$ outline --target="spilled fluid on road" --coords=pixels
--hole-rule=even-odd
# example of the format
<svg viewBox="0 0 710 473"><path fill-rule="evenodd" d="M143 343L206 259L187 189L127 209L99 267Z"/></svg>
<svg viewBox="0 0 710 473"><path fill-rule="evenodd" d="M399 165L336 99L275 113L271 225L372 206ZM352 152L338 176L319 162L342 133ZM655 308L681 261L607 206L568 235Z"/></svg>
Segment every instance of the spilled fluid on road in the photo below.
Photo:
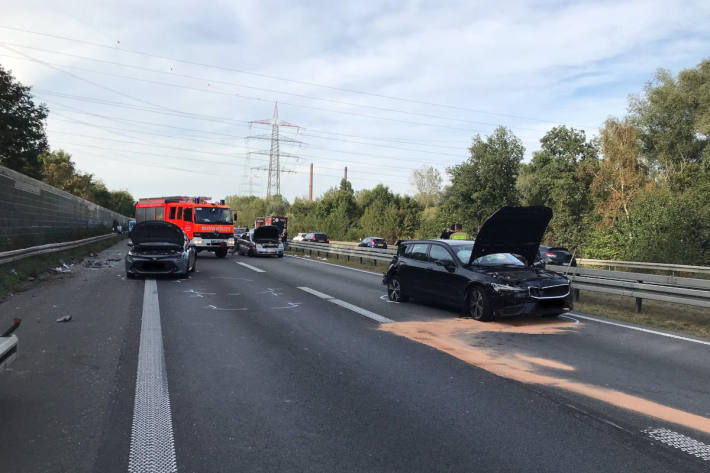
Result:
<svg viewBox="0 0 710 473"><path fill-rule="evenodd" d="M476 338L485 336L492 333L509 333L553 336L577 330L582 324L576 322L557 320L518 320L507 322L480 322L469 319L445 319L447 320L402 322L382 324L379 329L425 344L498 376L524 383L547 386L562 389L592 398L609 404L710 434L710 419L636 396L627 394L620 391L565 378L564 374L576 370L573 366L554 360L530 356L514 351L504 351L476 342Z"/></svg>

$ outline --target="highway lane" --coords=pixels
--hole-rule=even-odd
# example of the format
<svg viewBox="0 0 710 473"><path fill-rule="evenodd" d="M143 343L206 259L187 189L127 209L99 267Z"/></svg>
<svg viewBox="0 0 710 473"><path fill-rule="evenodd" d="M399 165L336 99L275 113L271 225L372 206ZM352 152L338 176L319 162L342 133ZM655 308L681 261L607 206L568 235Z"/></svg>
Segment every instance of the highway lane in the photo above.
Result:
<svg viewBox="0 0 710 473"><path fill-rule="evenodd" d="M708 462L649 437L649 428L696 452L705 451L692 441L710 442L701 419L708 418L707 346L592 322L566 319L485 324L459 319L447 308L418 304L392 304L382 299L381 276L294 258L272 259L237 257L219 260L209 256L198 259L198 271L188 280L158 279L152 295L143 281L122 280L120 267L79 270L72 277L41 285L0 305L0 314L5 317L11 304L26 317L36 314L41 321L21 327L22 354L11 372L0 374L0 471L127 471L131 453L131 427L137 416L134 402L139 343L147 335L140 318L156 311L162 326L162 343L153 344L163 352L177 471L706 471ZM623 407L624 393L642 409L655 408L685 423L681 424ZM67 325L53 323L56 302L76 318ZM381 325L351 309L363 309L395 321ZM298 288L304 286L353 305L347 308ZM126 248L119 245L99 255L105 259ZM139 438L132 446L144 451L151 443ZM588 392L578 386L604 388Z"/></svg>
<svg viewBox="0 0 710 473"><path fill-rule="evenodd" d="M392 319L438 322L452 320L451 313L436 307L388 304L378 298L383 291L376 276L340 268L324 267L288 258L282 260L236 258L230 262L201 258L198 275L184 282L158 281L178 465L186 471L528 471L689 471L707 467L691 456L655 444L639 431L634 415L612 408L603 409L604 414L622 423L623 429L607 423L607 418L572 405L570 400L541 389L500 377L410 339L378 330L378 324L354 312L297 288L307 286L359 306L358 295L365 291L372 300L362 306ZM262 269L261 273L240 265L236 261Z"/></svg>

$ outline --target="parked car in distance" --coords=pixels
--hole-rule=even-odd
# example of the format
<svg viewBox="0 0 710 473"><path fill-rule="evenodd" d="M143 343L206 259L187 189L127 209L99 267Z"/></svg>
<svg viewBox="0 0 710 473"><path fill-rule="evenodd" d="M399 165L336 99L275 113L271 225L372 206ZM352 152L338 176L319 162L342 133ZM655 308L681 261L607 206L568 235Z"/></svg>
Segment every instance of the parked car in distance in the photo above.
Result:
<svg viewBox="0 0 710 473"><path fill-rule="evenodd" d="M172 274L184 277L190 272L196 271L196 250L180 227L170 222L153 220L136 223L130 234L129 250L125 258L126 277L130 279L140 275Z"/></svg>
<svg viewBox="0 0 710 473"><path fill-rule="evenodd" d="M383 238L377 237L367 237L358 243L358 247L363 247L378 248L387 249L387 242Z"/></svg>
<svg viewBox="0 0 710 473"><path fill-rule="evenodd" d="M544 264L561 265L570 265L570 261L572 266L577 266L576 259L573 259L571 254L568 249L561 247L539 246L538 260L543 262Z"/></svg>
<svg viewBox="0 0 710 473"><path fill-rule="evenodd" d="M306 234L307 233L298 233L294 238L293 236L292 241L297 241L295 242L303 241Z"/></svg>
<svg viewBox="0 0 710 473"><path fill-rule="evenodd" d="M250 256L276 256L280 258L284 256L284 246L281 239L279 228L274 226L266 225L254 229L248 233L243 234L237 241L238 249L238 253Z"/></svg>
<svg viewBox="0 0 710 473"><path fill-rule="evenodd" d="M311 232L313 233L308 233L303 237L303 241L305 242L328 243L330 243L330 240L325 233L319 232Z"/></svg>
<svg viewBox="0 0 710 473"><path fill-rule="evenodd" d="M541 268L536 261L539 244L553 213L548 207L534 206L530 207L503 207L493 214L482 226L475 241L439 240L418 240L401 242L383 281L387 288L389 299L396 302L405 302L411 297L430 299L456 307L466 315L481 321L488 321L497 317L529 314L544 315L556 315L569 311L572 303L569 281L561 275Z"/></svg>

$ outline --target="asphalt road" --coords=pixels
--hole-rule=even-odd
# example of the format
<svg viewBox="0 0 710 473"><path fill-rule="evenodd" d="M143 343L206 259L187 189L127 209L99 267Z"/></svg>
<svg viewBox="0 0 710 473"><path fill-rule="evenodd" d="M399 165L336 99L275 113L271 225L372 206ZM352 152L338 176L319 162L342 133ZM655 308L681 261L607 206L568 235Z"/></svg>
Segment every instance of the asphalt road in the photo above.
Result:
<svg viewBox="0 0 710 473"><path fill-rule="evenodd" d="M188 279L124 280L121 266L109 261L101 268L74 268L73 273L45 282L0 304L0 324L22 315L20 357L9 371L0 373L0 472L164 471L207 472L338 471L498 471L706 471L710 463L709 342L593 321L574 314L556 319L519 319L489 324L456 318L455 310L416 302L398 305L386 301L380 275L289 257L279 259L232 257L221 261L207 255L198 259L198 272ZM99 255L99 262L120 256L126 247L121 244ZM68 324L53 321L65 313L74 316Z"/></svg>

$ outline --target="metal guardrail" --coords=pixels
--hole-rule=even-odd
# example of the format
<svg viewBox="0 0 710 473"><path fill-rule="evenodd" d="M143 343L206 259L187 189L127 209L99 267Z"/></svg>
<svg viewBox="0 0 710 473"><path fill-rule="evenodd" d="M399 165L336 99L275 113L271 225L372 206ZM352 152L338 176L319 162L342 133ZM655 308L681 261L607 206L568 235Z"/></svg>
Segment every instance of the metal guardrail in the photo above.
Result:
<svg viewBox="0 0 710 473"><path fill-rule="evenodd" d="M710 307L710 280L680 277L669 275L659 275L618 271L601 270L589 268L547 265L548 269L564 274L572 281L572 287L575 291L575 298L579 297L579 290L598 292L634 297L636 301L636 307L637 313L641 311L643 299L649 299L702 307Z"/></svg>
<svg viewBox="0 0 710 473"><path fill-rule="evenodd" d="M564 274L570 279L577 299L581 290L635 297L636 301L636 311L641 311L643 299L649 299L701 307L710 307L710 280L664 275L595 269L590 268L547 265L547 269ZM379 263L388 264L396 251L392 249L363 248L343 245L300 242L289 242L289 248L317 255L334 255L337 259L358 260L362 263L371 260L375 265ZM647 263L641 267L655 269L667 269L672 267L676 272L693 273L688 269L705 270L710 268L698 266L670 265ZM604 263L614 263L617 267L626 262L615 262L599 260L578 260L579 263L600 265ZM628 266L639 264L630 262Z"/></svg>
<svg viewBox="0 0 710 473"><path fill-rule="evenodd" d="M305 253L306 251L310 254L322 255L334 255L338 260L342 257L348 261L355 259L362 263L365 261L372 261L375 266L379 263L386 264L390 262L395 253L394 249L386 249L368 248L322 243L298 242L289 241L288 248L297 250Z"/></svg>
<svg viewBox="0 0 710 473"><path fill-rule="evenodd" d="M114 233L67 242L55 243L2 252L0 252L0 265L20 260L26 258L76 248L81 246L110 238L117 235Z"/></svg>
<svg viewBox="0 0 710 473"><path fill-rule="evenodd" d="M705 266L681 265L661 263L641 262L631 262L610 260L584 259L579 258L577 262L582 265L627 268L655 270L660 271L668 271L673 273L704 274L710 274L710 267Z"/></svg>

